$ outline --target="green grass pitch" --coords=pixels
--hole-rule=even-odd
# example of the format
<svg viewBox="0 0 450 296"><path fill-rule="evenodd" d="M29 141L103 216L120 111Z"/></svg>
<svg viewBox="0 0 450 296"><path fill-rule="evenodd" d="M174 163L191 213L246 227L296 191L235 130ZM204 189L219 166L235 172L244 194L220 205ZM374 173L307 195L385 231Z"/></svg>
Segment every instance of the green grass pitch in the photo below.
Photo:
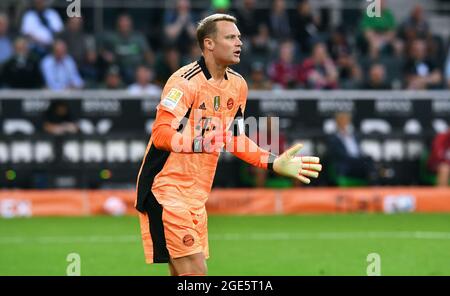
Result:
<svg viewBox="0 0 450 296"><path fill-rule="evenodd" d="M208 262L209 275L366 275L368 253L378 253L381 257L381 275L450 275L450 214L399 214L393 215L371 214L335 215L259 216L209 216L210 258ZM78 253L81 258L81 275L168 275L167 264L145 265L137 217L99 217L57 218L44 218L0 219L0 275L65 275L68 264L66 260L68 253Z"/></svg>

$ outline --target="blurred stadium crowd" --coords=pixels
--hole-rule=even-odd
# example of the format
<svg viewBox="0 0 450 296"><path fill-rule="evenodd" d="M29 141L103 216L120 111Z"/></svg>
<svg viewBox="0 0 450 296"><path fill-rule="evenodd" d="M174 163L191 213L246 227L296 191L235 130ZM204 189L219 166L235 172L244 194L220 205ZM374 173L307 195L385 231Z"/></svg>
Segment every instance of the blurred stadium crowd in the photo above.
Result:
<svg viewBox="0 0 450 296"><path fill-rule="evenodd" d="M196 43L195 28L198 21L206 15L215 12L227 12L237 17L240 30L245 41L241 61L235 68L247 78L251 89L445 89L450 87L450 58L449 41L431 31L427 13L420 4L415 5L405 19L397 19L385 0L381 0L382 17L369 17L365 12L365 8L341 11L341 23L336 25L330 23L330 9L313 10L311 0L275 0L262 7L254 0L235 1L227 0L212 0L201 9L196 0L178 0L165 7L150 7L139 9L109 8L104 17L104 29L100 32L95 32L93 22L94 14L82 7L82 18L67 17L65 7L52 8L45 0L34 0L0 5L0 87L12 89L128 89L134 93L142 92L157 95L170 75L181 66L198 58L201 53Z"/></svg>

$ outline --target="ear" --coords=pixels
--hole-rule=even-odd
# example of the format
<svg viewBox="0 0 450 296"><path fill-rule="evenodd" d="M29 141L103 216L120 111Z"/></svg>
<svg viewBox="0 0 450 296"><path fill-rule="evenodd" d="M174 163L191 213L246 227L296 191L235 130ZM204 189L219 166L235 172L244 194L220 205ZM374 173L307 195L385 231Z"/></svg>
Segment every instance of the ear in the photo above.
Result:
<svg viewBox="0 0 450 296"><path fill-rule="evenodd" d="M204 41L204 45L205 49L212 51L214 49L214 45L215 45L213 40L210 38L205 38Z"/></svg>

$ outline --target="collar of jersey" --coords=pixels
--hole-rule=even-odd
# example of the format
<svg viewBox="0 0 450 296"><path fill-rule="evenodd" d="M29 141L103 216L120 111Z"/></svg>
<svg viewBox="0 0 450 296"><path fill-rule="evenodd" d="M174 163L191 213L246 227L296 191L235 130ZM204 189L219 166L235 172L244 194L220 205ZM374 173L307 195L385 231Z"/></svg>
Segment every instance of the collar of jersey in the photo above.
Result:
<svg viewBox="0 0 450 296"><path fill-rule="evenodd" d="M197 61L201 68L203 73L205 76L208 81L212 76L209 71L206 65L205 59L202 55L201 58ZM224 79L227 80L228 80L228 77L226 71L225 71L224 75Z"/></svg>

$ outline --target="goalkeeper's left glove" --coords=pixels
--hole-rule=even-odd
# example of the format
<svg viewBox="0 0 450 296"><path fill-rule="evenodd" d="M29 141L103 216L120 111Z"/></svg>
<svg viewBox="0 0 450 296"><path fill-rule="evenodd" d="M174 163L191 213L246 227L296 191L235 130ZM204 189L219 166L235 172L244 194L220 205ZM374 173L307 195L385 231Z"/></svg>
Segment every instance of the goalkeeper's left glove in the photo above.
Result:
<svg viewBox="0 0 450 296"><path fill-rule="evenodd" d="M317 178L322 168L319 157L309 156L296 156L297 152L303 147L303 144L296 144L275 159L273 163L273 170L277 173L281 175L295 178L308 185L311 181L308 177Z"/></svg>

